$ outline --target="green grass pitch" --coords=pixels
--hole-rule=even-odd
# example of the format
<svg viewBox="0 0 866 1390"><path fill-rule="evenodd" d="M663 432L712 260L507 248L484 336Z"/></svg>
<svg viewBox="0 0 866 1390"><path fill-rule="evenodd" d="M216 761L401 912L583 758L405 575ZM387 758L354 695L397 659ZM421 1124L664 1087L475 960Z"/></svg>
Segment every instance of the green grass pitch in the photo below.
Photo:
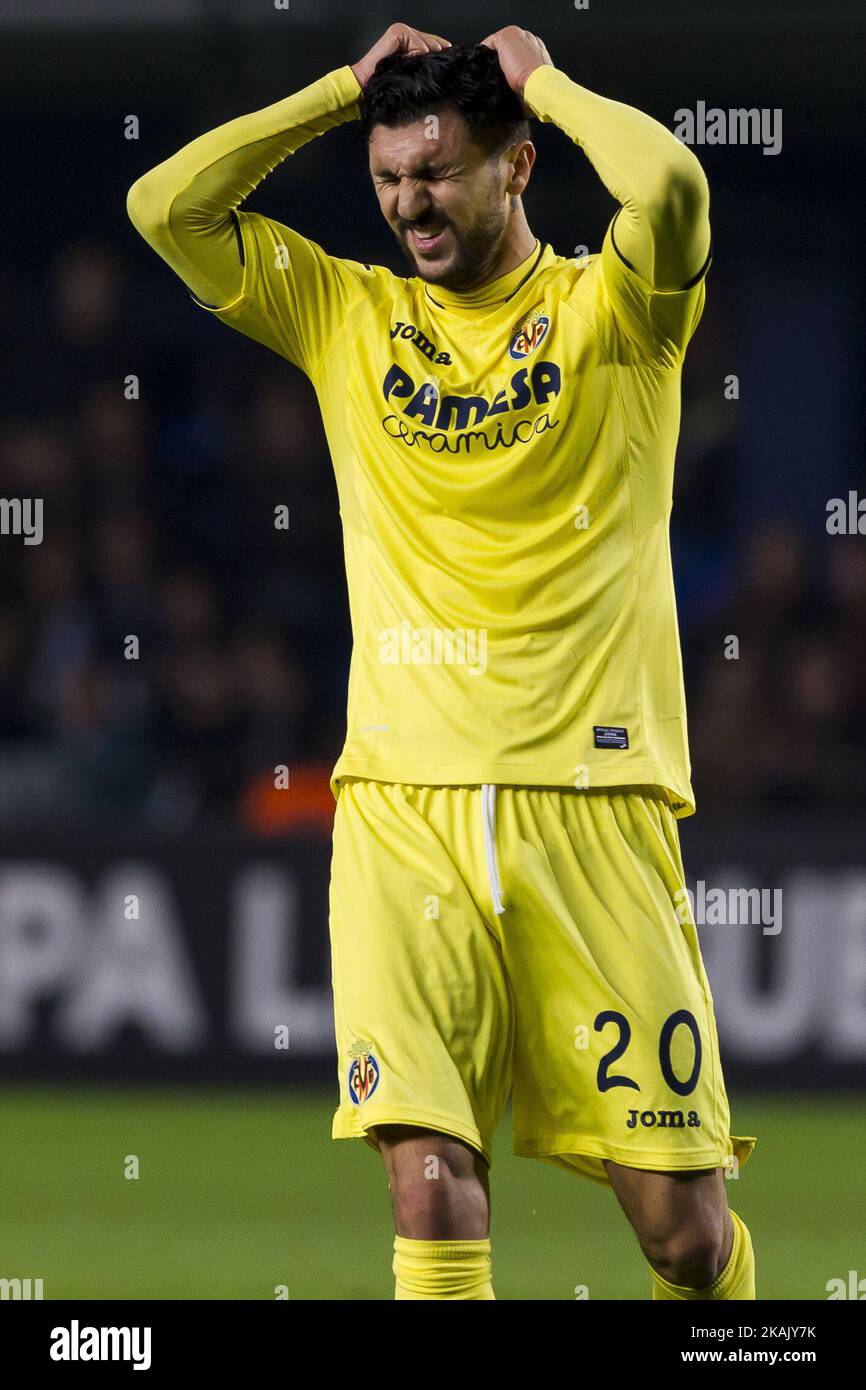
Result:
<svg viewBox="0 0 866 1390"><path fill-rule="evenodd" d="M307 1090L25 1088L6 1085L0 1092L3 1140L0 1149L0 1278L42 1278L45 1299L274 1299L276 1286L287 1285L292 1300L391 1299L392 1295L390 1201L379 1158L361 1141L330 1141L331 1091ZM866 1107L861 1097L817 1098L753 1094L732 1098L735 1132L757 1134L759 1146L729 1191L729 1201L751 1228L757 1257L759 1299L825 1300L828 1279L866 1276L866 1189L860 1178L866 1138ZM512 1157L508 1121L497 1137L492 1177L494 1282L498 1299L574 1299L577 1286L587 1286L590 1299L647 1300L650 1279L636 1243L609 1190L540 1162ZM137 1180L123 1176L129 1154L140 1162Z"/></svg>

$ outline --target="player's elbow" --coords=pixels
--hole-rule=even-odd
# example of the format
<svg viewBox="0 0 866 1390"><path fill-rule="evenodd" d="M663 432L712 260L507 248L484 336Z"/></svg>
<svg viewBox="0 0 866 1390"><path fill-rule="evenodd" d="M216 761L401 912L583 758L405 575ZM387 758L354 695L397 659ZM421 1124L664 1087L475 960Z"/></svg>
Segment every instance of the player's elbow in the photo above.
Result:
<svg viewBox="0 0 866 1390"><path fill-rule="evenodd" d="M647 199L646 210L652 224L658 229L674 235L681 230L709 221L710 188L700 162L690 149L678 143L677 153L672 151L671 157Z"/></svg>
<svg viewBox="0 0 866 1390"><path fill-rule="evenodd" d="M128 192L126 202L127 214L138 232L146 239L150 239L165 223L164 200L158 187L149 174L144 174L132 185Z"/></svg>

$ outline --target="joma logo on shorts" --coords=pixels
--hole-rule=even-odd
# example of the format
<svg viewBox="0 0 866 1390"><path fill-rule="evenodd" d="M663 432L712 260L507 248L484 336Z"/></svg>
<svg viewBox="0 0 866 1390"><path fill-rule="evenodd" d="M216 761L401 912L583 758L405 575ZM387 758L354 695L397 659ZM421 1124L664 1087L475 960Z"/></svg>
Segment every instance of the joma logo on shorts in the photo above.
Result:
<svg viewBox="0 0 866 1390"><path fill-rule="evenodd" d="M689 1111L687 1117L682 1110L639 1111L631 1108L626 1124L627 1128L637 1128L639 1124L643 1127L648 1128L656 1127L668 1128L701 1127L701 1121L696 1111Z"/></svg>

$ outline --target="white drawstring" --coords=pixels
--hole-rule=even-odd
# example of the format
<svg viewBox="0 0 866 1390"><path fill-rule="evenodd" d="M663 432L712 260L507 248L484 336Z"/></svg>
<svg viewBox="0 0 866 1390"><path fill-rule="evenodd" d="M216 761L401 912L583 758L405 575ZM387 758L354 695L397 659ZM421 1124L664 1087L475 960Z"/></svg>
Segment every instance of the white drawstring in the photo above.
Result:
<svg viewBox="0 0 866 1390"><path fill-rule="evenodd" d="M496 915L502 915L505 910L503 903L496 848L495 811L496 788L494 784L482 784L482 815L485 849L489 882L493 905L493 910Z"/></svg>

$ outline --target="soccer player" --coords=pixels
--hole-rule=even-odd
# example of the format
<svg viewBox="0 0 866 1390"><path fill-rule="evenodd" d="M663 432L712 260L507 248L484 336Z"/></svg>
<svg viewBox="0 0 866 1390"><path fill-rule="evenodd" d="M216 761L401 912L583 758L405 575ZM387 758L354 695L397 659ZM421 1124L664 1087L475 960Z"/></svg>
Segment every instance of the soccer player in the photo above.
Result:
<svg viewBox="0 0 866 1390"><path fill-rule="evenodd" d="M712 999L685 890L676 819L694 810L668 535L683 356L702 313L711 254L707 183L695 155L646 114L588 91L555 67L539 38L511 26L468 48L396 23L360 62L334 70L301 92L203 135L135 182L127 199L132 222L210 313L297 365L316 387L339 489L354 643L345 747L333 773L335 812L330 917L340 1100L333 1137L362 1137L382 1155L393 1195L397 1299L492 1299L488 1177L493 1132L513 1091L514 1149L611 1186L637 1235L658 1300L755 1299L750 1233L727 1203L723 1168L746 1159L756 1141L731 1136ZM315 137L360 115L376 198L410 266L410 275L330 255L300 233L241 205L268 172ZM584 153L619 205L599 254L564 258L532 235L523 202L535 159L527 116L556 124Z"/></svg>

